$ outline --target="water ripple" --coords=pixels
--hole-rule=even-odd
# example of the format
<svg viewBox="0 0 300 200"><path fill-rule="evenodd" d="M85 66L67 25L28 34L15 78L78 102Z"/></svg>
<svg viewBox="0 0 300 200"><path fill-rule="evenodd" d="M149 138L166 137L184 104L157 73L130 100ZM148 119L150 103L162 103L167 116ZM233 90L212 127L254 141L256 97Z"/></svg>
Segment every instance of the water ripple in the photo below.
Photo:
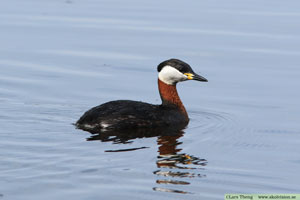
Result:
<svg viewBox="0 0 300 200"><path fill-rule="evenodd" d="M206 110L208 111L191 111L189 112L191 120L189 127L190 130L196 129L202 132L209 132L223 129L232 126L233 122L234 122L232 116L227 113L218 112L214 111Z"/></svg>

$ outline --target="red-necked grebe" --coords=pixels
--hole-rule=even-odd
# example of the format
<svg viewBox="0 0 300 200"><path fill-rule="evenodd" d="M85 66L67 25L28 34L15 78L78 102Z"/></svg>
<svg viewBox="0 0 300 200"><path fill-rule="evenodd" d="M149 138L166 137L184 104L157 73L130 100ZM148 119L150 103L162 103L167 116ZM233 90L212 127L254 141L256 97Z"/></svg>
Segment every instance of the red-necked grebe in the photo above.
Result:
<svg viewBox="0 0 300 200"><path fill-rule="evenodd" d="M207 82L207 79L195 73L187 63L177 59L170 59L159 64L157 68L158 74L158 87L162 102L162 105L155 105L137 101L123 100L111 101L93 108L84 113L84 115L75 123L78 128L92 132L100 132L112 130L124 130L142 128L159 128L184 127L188 124L189 118L185 108L178 95L176 88L176 84L179 82L189 80L194 80Z"/></svg>

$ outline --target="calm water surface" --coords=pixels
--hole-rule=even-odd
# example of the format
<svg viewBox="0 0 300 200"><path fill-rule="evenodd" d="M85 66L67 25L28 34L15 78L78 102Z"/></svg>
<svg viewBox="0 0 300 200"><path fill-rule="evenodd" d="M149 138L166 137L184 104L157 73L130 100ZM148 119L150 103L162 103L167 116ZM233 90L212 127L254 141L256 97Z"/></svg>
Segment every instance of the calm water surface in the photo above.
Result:
<svg viewBox="0 0 300 200"><path fill-rule="evenodd" d="M0 7L0 153L0 199L162 199L223 199L224 193L300 193L300 159L299 155L300 147L300 64L299 60L300 52L299 1L266 0L226 1L207 0L201 1L131 1L61 0L27 1L3 0ZM189 63L195 71L208 78L209 83L186 82L177 86L192 121L186 129L171 136L159 136L143 138L133 135L126 137L98 137L77 129L72 125L87 109L110 100L123 99L139 100L159 104L160 100L156 85L157 77L156 66L162 61L173 57L181 59Z"/></svg>

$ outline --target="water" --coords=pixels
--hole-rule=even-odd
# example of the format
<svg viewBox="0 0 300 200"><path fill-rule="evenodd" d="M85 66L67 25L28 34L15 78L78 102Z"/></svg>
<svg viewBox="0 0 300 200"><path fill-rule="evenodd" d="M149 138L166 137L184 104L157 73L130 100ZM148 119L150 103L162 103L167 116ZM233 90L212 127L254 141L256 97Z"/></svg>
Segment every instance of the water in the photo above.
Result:
<svg viewBox="0 0 300 200"><path fill-rule="evenodd" d="M0 13L0 136L0 199L201 199L222 199L225 193L299 193L300 107L299 81L300 29L297 25L300 19L299 8L300 4L297 0L237 1L154 1L142 2L135 0L125 1L101 1L89 0L21 1L11 0L1 2ZM162 61L173 57L181 59L189 63L194 70L208 79L209 83L187 82L178 85L179 93L189 113L191 120L188 128L174 136L161 136L142 138L135 136L124 138L98 138L75 128L72 124L89 108L111 100L122 99L139 100L156 104L160 103L156 82L157 77L156 66Z"/></svg>

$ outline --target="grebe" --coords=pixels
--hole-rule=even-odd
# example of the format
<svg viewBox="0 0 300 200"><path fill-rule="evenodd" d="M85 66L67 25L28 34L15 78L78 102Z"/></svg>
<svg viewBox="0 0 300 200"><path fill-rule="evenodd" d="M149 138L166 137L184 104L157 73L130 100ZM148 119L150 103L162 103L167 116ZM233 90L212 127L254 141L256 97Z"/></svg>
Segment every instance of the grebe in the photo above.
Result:
<svg viewBox="0 0 300 200"><path fill-rule="evenodd" d="M189 80L194 80L207 82L207 79L195 73L187 63L177 59L169 59L159 64L157 68L158 74L158 85L160 96L162 101L162 105L155 105L137 101L123 100L111 101L95 107L85 112L81 118L74 124L79 128L94 133L99 133L107 131L113 131L120 130L118 131L150 128L183 128L188 124L189 120L187 112L178 95L176 88L176 84L179 82Z"/></svg>

